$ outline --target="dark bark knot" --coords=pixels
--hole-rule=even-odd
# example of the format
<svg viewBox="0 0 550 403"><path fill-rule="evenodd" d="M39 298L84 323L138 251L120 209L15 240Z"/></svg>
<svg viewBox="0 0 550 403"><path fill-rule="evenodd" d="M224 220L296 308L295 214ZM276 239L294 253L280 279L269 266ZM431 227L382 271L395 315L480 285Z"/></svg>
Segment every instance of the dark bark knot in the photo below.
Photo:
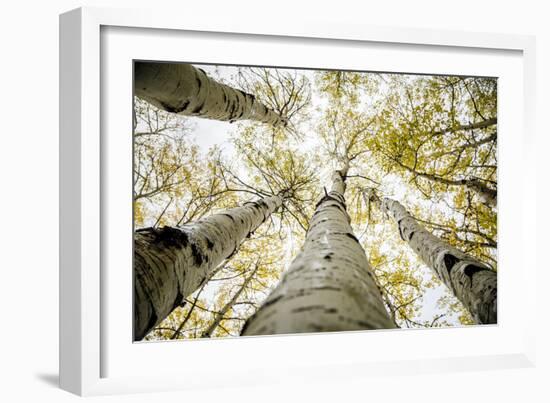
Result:
<svg viewBox="0 0 550 403"><path fill-rule="evenodd" d="M225 213L221 213L221 215L228 217L232 221L234 222L235 220L233 216L229 214Z"/></svg>
<svg viewBox="0 0 550 403"><path fill-rule="evenodd" d="M195 263L196 265L200 265L204 262L208 262L208 256L204 254L202 248L195 243L191 241L188 235L183 230L171 227L165 227L158 229L149 229L154 235L153 243L162 245L164 247L175 248L180 250L189 246ZM215 245L208 239L206 239L206 245L209 250Z"/></svg>
<svg viewBox="0 0 550 403"><path fill-rule="evenodd" d="M397 221L397 222L399 233L400 236L403 241L407 241L407 239L405 239L402 226L401 224L404 219L403 218Z"/></svg>
<svg viewBox="0 0 550 403"><path fill-rule="evenodd" d="M190 102L191 101L187 100L185 101L184 101L179 109L181 112L186 111L187 107L189 106Z"/></svg>
<svg viewBox="0 0 550 403"><path fill-rule="evenodd" d="M263 218L262 223L266 220L269 215L269 205L263 200L259 200L257 201L252 203L252 207L260 213L262 214Z"/></svg>
<svg viewBox="0 0 550 403"><path fill-rule="evenodd" d="M257 208L260 209L266 209L268 208L268 204L264 201L262 200L260 200L255 203Z"/></svg>
<svg viewBox="0 0 550 403"><path fill-rule="evenodd" d="M259 210L266 209L269 207L267 203L263 200L256 200L258 201L248 202L244 203L243 206L249 206L255 209Z"/></svg>
<svg viewBox="0 0 550 403"><path fill-rule="evenodd" d="M202 86L202 83L198 75L196 77L197 91L197 95L199 94Z"/></svg>
<svg viewBox="0 0 550 403"><path fill-rule="evenodd" d="M203 103L195 107L191 112L191 114L201 114L202 110L204 106L204 101Z"/></svg>
<svg viewBox="0 0 550 403"><path fill-rule="evenodd" d="M338 312L334 309L327 309L325 306L321 305L313 305L309 306L299 307L291 310L291 313L295 313L306 312L316 310L322 310L326 312L327 313L334 313Z"/></svg>
<svg viewBox="0 0 550 403"><path fill-rule="evenodd" d="M151 228L150 230L154 235L153 243L157 244L161 244L166 247L173 247L179 249L186 248L189 244L189 238L187 234L183 231L179 229L171 227L166 226L159 229L155 229Z"/></svg>
<svg viewBox="0 0 550 403"><path fill-rule="evenodd" d="M182 107L178 108L172 106L167 103L160 101L158 101L164 110L170 113L174 113L177 114L181 112L185 111L186 108L188 104L184 103Z"/></svg>
<svg viewBox="0 0 550 403"><path fill-rule="evenodd" d="M336 198L331 196L327 194L322 198L320 200L316 205L315 207L316 209L322 204L328 201L333 201L340 205L342 205L342 202Z"/></svg>
<svg viewBox="0 0 550 403"><path fill-rule="evenodd" d="M201 250L195 243L191 244L191 250L194 260L195 264L200 266L203 262L208 262L208 256L203 254Z"/></svg>
<svg viewBox="0 0 550 403"><path fill-rule="evenodd" d="M470 281L470 283L472 283L473 277L474 274L483 271L490 271L490 270L484 267L479 266L472 264L468 264L464 269L464 274L469 277Z"/></svg>
<svg viewBox="0 0 550 403"><path fill-rule="evenodd" d="M354 234L350 233L345 233L345 235L353 240L357 243L359 244L360 243L359 241Z"/></svg>
<svg viewBox="0 0 550 403"><path fill-rule="evenodd" d="M459 260L458 258L451 254L445 254L444 259L444 264L450 276L451 271L454 266Z"/></svg>
<svg viewBox="0 0 550 403"><path fill-rule="evenodd" d="M355 241L356 243L360 244L359 240L357 238L354 234L347 232L334 232L335 235L344 235Z"/></svg>

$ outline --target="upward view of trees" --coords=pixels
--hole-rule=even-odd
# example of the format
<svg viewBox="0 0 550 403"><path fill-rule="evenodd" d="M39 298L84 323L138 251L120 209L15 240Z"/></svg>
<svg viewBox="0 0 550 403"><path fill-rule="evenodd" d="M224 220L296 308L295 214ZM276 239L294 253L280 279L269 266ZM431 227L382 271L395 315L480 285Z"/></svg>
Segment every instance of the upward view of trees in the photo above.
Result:
<svg viewBox="0 0 550 403"><path fill-rule="evenodd" d="M369 73L136 62L134 112L134 339L138 341L421 327L435 327L497 323L497 80L492 78Z"/></svg>

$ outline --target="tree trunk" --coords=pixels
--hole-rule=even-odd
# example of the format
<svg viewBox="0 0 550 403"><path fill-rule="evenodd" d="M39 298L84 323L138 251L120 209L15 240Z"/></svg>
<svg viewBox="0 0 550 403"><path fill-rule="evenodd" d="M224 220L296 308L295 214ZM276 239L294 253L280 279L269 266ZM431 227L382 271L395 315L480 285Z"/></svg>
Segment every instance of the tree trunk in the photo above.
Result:
<svg viewBox="0 0 550 403"><path fill-rule="evenodd" d="M254 96L239 90L217 82L209 77L204 71L189 64L135 62L134 73L134 83L135 95L166 111L189 116L196 116L223 121L252 120L276 126L286 126L286 119L256 100Z"/></svg>
<svg viewBox="0 0 550 403"><path fill-rule="evenodd" d="M380 291L370 268L364 251L352 231L344 200L345 182L348 167L334 172L331 192L321 199L311 220L306 239L302 250L292 263L279 284L256 313L246 322L241 335L258 335L395 328L385 308Z"/></svg>
<svg viewBox="0 0 550 403"><path fill-rule="evenodd" d="M243 206L231 209L179 227L147 228L136 231L134 237L134 339L140 340L169 314L187 297L200 287L223 260L235 253L242 240L254 231L278 208L282 205L284 194L247 203Z"/></svg>
<svg viewBox="0 0 550 403"><path fill-rule="evenodd" d="M382 209L389 213L397 223L401 236L431 269L436 273L439 278L463 304L478 324L497 324L497 273L478 260L451 246L429 232L416 220L412 217L400 203L386 197L382 202Z"/></svg>

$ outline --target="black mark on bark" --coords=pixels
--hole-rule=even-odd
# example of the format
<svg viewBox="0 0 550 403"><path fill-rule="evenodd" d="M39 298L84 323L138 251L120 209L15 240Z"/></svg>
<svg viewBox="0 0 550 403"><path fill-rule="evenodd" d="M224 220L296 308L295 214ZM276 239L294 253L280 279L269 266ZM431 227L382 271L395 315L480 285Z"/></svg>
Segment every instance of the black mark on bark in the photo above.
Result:
<svg viewBox="0 0 550 403"><path fill-rule="evenodd" d="M202 86L202 83L198 75L196 76L197 88L197 93L198 95Z"/></svg>
<svg viewBox="0 0 550 403"><path fill-rule="evenodd" d="M344 233L344 235L345 235L353 240L359 244L359 240L356 238L354 234L347 232L349 233Z"/></svg>
<svg viewBox="0 0 550 403"><path fill-rule="evenodd" d="M464 268L464 274L469 277L471 283L474 274L481 271L488 271L489 269L479 266L472 264L468 265Z"/></svg>
<svg viewBox="0 0 550 403"><path fill-rule="evenodd" d="M208 261L207 257L203 255L202 251L198 248L196 244L191 244L191 251L196 265L200 265L202 264L204 260Z"/></svg>
<svg viewBox="0 0 550 403"><path fill-rule="evenodd" d="M229 218L234 222L235 220L233 216L229 214L224 213L220 214Z"/></svg>
<svg viewBox="0 0 550 403"><path fill-rule="evenodd" d="M311 306L299 307L292 310L290 311L293 313L305 312L313 310L323 309L324 311L325 307L321 305L313 305Z"/></svg>
<svg viewBox="0 0 550 403"><path fill-rule="evenodd" d="M342 290L340 289L342 288L327 286L323 287L319 287L309 289L311 290L322 290L337 291L337 292Z"/></svg>
<svg viewBox="0 0 550 403"><path fill-rule="evenodd" d="M398 228L400 236L402 240L406 241L406 240L403 233L401 223L404 220L402 219L401 219L397 221Z"/></svg>
<svg viewBox="0 0 550 403"><path fill-rule="evenodd" d="M185 108L176 108L172 106L167 103L160 101L158 101L162 108L163 109L168 112L173 113L179 113L185 110Z"/></svg>
<svg viewBox="0 0 550 403"><path fill-rule="evenodd" d="M449 273L449 275L451 271L454 266L459 260L458 258L451 254L445 254L444 259L444 263L445 267Z"/></svg>
<svg viewBox="0 0 550 403"><path fill-rule="evenodd" d="M267 203L263 200L259 200L253 203L256 208L259 209L267 209L268 207Z"/></svg>
<svg viewBox="0 0 550 403"><path fill-rule="evenodd" d="M343 203L342 202L336 198L331 196L327 194L319 200L315 207L316 209L322 204L325 202L330 201L334 201L339 204Z"/></svg>
<svg viewBox="0 0 550 403"><path fill-rule="evenodd" d="M189 240L188 236L185 232L180 229L175 228L166 226L160 229L151 229L155 236L153 243L161 244L166 247L174 247L180 249L185 248L189 244Z"/></svg>
<svg viewBox="0 0 550 403"><path fill-rule="evenodd" d="M189 105L190 103L190 101L188 100L184 102L183 103L181 106L180 111L185 111Z"/></svg>
<svg viewBox="0 0 550 403"><path fill-rule="evenodd" d="M200 113L202 110L204 106L204 101L203 103L195 107L191 113L194 114L200 114Z"/></svg>

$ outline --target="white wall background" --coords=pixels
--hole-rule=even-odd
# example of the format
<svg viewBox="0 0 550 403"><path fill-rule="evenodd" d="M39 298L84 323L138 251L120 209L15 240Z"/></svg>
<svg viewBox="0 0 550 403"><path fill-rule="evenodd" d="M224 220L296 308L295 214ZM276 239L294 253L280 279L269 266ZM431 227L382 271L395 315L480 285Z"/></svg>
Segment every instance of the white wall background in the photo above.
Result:
<svg viewBox="0 0 550 403"><path fill-rule="evenodd" d="M188 14L220 13L230 18L277 19L283 26L288 18L297 19L306 14L325 20L353 20L357 23L529 34L537 35L538 92L537 96L539 168L539 205L545 208L548 197L548 153L550 133L545 118L550 108L548 99L550 64L550 32L545 1L527 0L511 2L499 1L459 0L451 1L403 0L360 2L350 0L298 2L294 0L252 1L222 1L206 0L193 2L162 0L75 1L69 0L46 1L21 0L3 4L1 13L0 80L1 125L0 131L0 215L2 219L0 265L0 400L7 402L29 401L54 402L76 401L76 397L57 389L58 325L58 73L58 14L81 5L123 7L188 7L180 12ZM92 398L99 401L134 402L178 401L195 399L202 402L273 401L399 401L426 402L437 401L454 402L490 400L531 402L548 401L550 393L547 387L550 376L549 332L547 316L550 308L547 297L548 259L543 259L542 250L547 247L548 236L541 230L549 225L548 215L541 214L539 207L540 226L537 241L539 252L539 312L541 319L538 341L538 368L438 375L419 375L370 378L343 384L310 384L288 388L278 386L249 389L236 389Z"/></svg>

